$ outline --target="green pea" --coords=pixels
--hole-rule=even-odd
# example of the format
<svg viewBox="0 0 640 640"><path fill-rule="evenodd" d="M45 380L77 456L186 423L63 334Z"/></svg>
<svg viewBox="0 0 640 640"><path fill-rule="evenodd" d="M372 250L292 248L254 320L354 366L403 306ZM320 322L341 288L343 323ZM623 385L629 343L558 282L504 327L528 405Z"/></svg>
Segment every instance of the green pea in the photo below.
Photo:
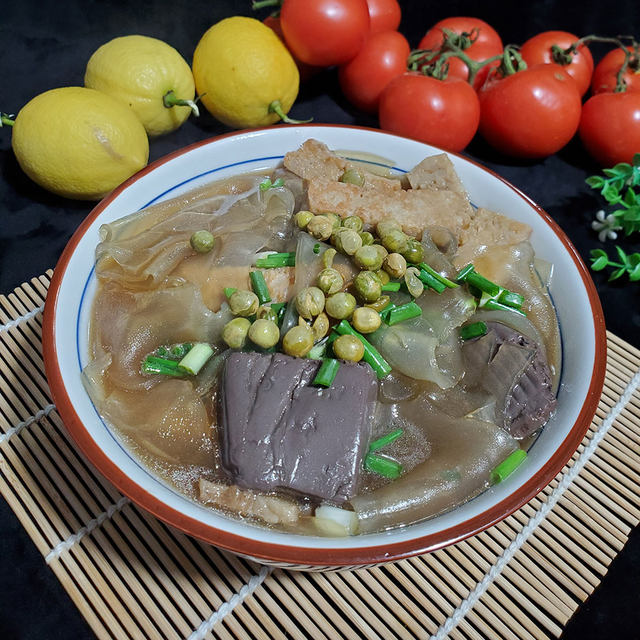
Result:
<svg viewBox="0 0 640 640"><path fill-rule="evenodd" d="M383 266L384 271L394 278L402 278L406 271L407 263L404 257L398 253L391 253L384 259Z"/></svg>
<svg viewBox="0 0 640 640"><path fill-rule="evenodd" d="M328 316L338 320L349 318L352 314L356 306L356 301L354 296L347 292L338 292L328 297L326 301L325 310Z"/></svg>
<svg viewBox="0 0 640 640"><path fill-rule="evenodd" d="M245 343L251 323L247 318L239 317L233 319L226 324L223 329L222 336L223 341L231 348L239 349L243 347Z"/></svg>
<svg viewBox="0 0 640 640"><path fill-rule="evenodd" d="M330 238L333 231L333 224L326 216L316 215L307 223L306 230L315 238L319 240L324 241Z"/></svg>
<svg viewBox="0 0 640 640"><path fill-rule="evenodd" d="M373 302L381 296L381 291L382 283L373 271L361 271L354 280L353 285L359 297L365 302Z"/></svg>
<svg viewBox="0 0 640 640"><path fill-rule="evenodd" d="M236 290L229 298L228 303L232 313L238 316L247 317L255 314L259 307L259 301L256 294L247 290Z"/></svg>
<svg viewBox="0 0 640 640"><path fill-rule="evenodd" d="M408 236L398 229L390 231L381 237L382 245L390 252L402 253L408 247Z"/></svg>
<svg viewBox="0 0 640 640"><path fill-rule="evenodd" d="M356 231L349 229L340 229L335 235L335 248L342 253L349 255L354 255L358 249L362 248L362 241L359 235Z"/></svg>
<svg viewBox="0 0 640 640"><path fill-rule="evenodd" d="M354 328L361 333L371 333L379 328L381 324L381 318L378 312L373 308L365 306L366 307L359 307L354 311L351 322Z"/></svg>
<svg viewBox="0 0 640 640"><path fill-rule="evenodd" d="M390 297L387 295L383 295L375 301L371 303L366 303L365 307L373 309L377 312L381 311L389 305L390 301Z"/></svg>
<svg viewBox="0 0 640 640"><path fill-rule="evenodd" d="M357 216L353 215L354 216L349 216L343 219L342 223L342 227L350 229L357 232L361 232L363 228L363 222L361 218Z"/></svg>
<svg viewBox="0 0 640 640"><path fill-rule="evenodd" d="M377 270L381 268L385 256L382 256L380 252L377 248L381 245L365 245L358 249L353 256L355 264L362 269Z"/></svg>
<svg viewBox="0 0 640 640"><path fill-rule="evenodd" d="M320 288L312 286L302 289L297 295L295 299L295 304L299 315L304 318L309 319L313 318L323 311L325 304L325 297L323 292Z"/></svg>
<svg viewBox="0 0 640 640"><path fill-rule="evenodd" d="M402 228L400 224L394 220L389 219L387 220L383 220L377 223L376 227L376 231L379 237L381 238L386 235L393 230L397 230L402 231Z"/></svg>
<svg viewBox="0 0 640 640"><path fill-rule="evenodd" d="M406 259L407 262L415 264L422 262L424 252L422 244L415 238L409 237L408 239L406 248L401 252L402 256Z"/></svg>
<svg viewBox="0 0 640 640"><path fill-rule="evenodd" d="M313 219L314 215L311 211L306 210L302 210L297 212L295 216L295 221L297 225L300 229L306 229L309 222Z"/></svg>
<svg viewBox="0 0 640 640"><path fill-rule="evenodd" d="M334 354L338 358L345 360L356 362L360 361L364 354L364 344L356 337L348 334L341 336L334 341L332 346Z"/></svg>
<svg viewBox="0 0 640 640"><path fill-rule="evenodd" d="M278 343L280 336L278 325L273 321L265 319L256 319L251 325L248 331L248 336L251 341L258 346L265 349L268 349L274 346Z"/></svg>
<svg viewBox="0 0 640 640"><path fill-rule="evenodd" d="M213 249L215 242L214 236L207 230L200 230L193 233L190 239L190 244L193 250L199 253L208 253Z"/></svg>
<svg viewBox="0 0 640 640"><path fill-rule="evenodd" d="M256 314L257 319L262 319L269 320L277 324L278 319L278 315L271 306L270 304L260 306Z"/></svg>
<svg viewBox="0 0 640 640"><path fill-rule="evenodd" d="M347 168L340 178L340 182L346 183L353 184L357 186L363 186L365 181L364 176L360 171L354 168Z"/></svg>
<svg viewBox="0 0 640 640"><path fill-rule="evenodd" d="M285 353L291 356L299 357L303 357L310 351L314 343L313 331L307 326L297 325L288 330L283 339L282 347Z"/></svg>
<svg viewBox="0 0 640 640"><path fill-rule="evenodd" d="M332 268L326 268L319 273L316 281L318 288L322 290L327 295L331 295L336 293L342 289L344 285L344 280L340 272Z"/></svg>
<svg viewBox="0 0 640 640"><path fill-rule="evenodd" d="M372 245L374 242L374 237L370 232L366 231L363 231L359 233L360 237L361 237L363 246Z"/></svg>
<svg viewBox="0 0 640 640"><path fill-rule="evenodd" d="M384 285L390 282L390 277L388 273L384 270L382 269L378 269L380 270L375 271L375 273L382 285Z"/></svg>
<svg viewBox="0 0 640 640"><path fill-rule="evenodd" d="M330 212L324 212L326 213L318 214L327 218L331 221L332 225L333 231L340 229L342 220L340 216L334 213Z"/></svg>
<svg viewBox="0 0 640 640"><path fill-rule="evenodd" d="M314 342L317 342L326 336L329 330L330 324L329 318L326 313L322 312L316 318L313 323L311 328L313 333L314 338Z"/></svg>
<svg viewBox="0 0 640 640"><path fill-rule="evenodd" d="M326 249L322 255L322 264L324 268L331 268L335 257L337 254L337 250L331 247Z"/></svg>

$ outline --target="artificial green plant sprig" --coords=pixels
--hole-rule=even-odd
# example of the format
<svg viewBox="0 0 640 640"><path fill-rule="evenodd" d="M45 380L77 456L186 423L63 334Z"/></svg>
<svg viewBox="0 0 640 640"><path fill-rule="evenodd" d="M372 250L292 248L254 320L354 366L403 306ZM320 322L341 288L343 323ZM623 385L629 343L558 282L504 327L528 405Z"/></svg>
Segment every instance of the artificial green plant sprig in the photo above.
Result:
<svg viewBox="0 0 640 640"><path fill-rule="evenodd" d="M640 280L640 253L634 253L627 255L623 249L616 245L616 249L620 262L609 259L607 252L602 249L595 249L591 251L591 269L595 271L601 271L608 267L614 267L615 269L609 277L609 281L616 280L626 273L630 281L634 282Z"/></svg>

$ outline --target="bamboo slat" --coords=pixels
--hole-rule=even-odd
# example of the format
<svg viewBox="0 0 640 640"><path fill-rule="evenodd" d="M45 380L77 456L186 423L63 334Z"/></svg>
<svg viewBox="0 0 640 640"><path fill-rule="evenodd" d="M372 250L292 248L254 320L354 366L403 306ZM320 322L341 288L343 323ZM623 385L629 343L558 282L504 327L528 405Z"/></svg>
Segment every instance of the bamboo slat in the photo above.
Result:
<svg viewBox="0 0 640 640"><path fill-rule="evenodd" d="M308 573L261 567L202 543L166 526L119 494L78 451L54 408L44 374L41 351L42 311L51 271L0 298L0 491L67 592L99 639L173 639L374 638L423 638L536 640L557 637L580 604L590 595L640 519L640 392L635 390L602 439L598 432L640 368L640 351L609 333L607 375L599 406L588 434L561 474L530 503L486 532L434 553L368 569L331 573ZM574 465L580 465L576 478L566 487L561 483ZM599 440L587 463L584 454L595 437ZM546 509L545 518L535 520Z"/></svg>

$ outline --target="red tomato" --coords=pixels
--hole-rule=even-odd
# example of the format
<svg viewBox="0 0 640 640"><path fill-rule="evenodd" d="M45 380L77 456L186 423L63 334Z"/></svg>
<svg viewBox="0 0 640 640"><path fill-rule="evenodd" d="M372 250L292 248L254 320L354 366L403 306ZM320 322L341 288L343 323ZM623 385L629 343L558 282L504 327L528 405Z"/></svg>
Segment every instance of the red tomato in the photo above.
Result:
<svg viewBox="0 0 640 640"><path fill-rule="evenodd" d="M370 22L370 33L372 34L384 31L397 30L401 20L401 8L396 0L366 0L368 7Z"/></svg>
<svg viewBox="0 0 640 640"><path fill-rule="evenodd" d="M377 112L380 95L389 82L396 77L405 73L407 69L407 59L410 53L410 47L405 37L396 31L386 31L371 35L355 58L339 68L340 85L344 94L351 103L364 111Z"/></svg>
<svg viewBox="0 0 640 640"><path fill-rule="evenodd" d="M591 90L593 94L605 92L613 92L617 84L617 75L624 62L625 54L621 48L616 48L605 55L596 66L593 75L591 85ZM623 76L626 86L626 91L640 91L640 56L636 55L631 57L629 65ZM633 54L633 48L628 46L628 50Z"/></svg>
<svg viewBox="0 0 640 640"><path fill-rule="evenodd" d="M345 63L357 54L369 33L369 12L366 0L283 0L280 16L280 20L287 45L296 58L308 64L316 66L328 66Z"/></svg>
<svg viewBox="0 0 640 640"><path fill-rule="evenodd" d="M557 64L553 58L552 45L557 45L563 49L567 49L580 38L570 33L562 31L546 31L535 36L526 41L521 47L520 52L527 65L532 66L538 64ZM585 94L589 87L594 65L591 53L587 46L582 44L571 58L570 64L559 64L576 82L581 95Z"/></svg>
<svg viewBox="0 0 640 640"><path fill-rule="evenodd" d="M311 77L320 70L320 68L309 65L296 59L294 55L292 54L298 68L301 82L305 81ZM273 30L286 46L279 17L269 16L263 20L264 24Z"/></svg>
<svg viewBox="0 0 640 640"><path fill-rule="evenodd" d="M447 29L458 34L467 33L472 33L474 29L478 29L478 36L471 46L464 51L472 60L480 62L503 52L503 43L498 33L488 24L481 19L470 17L452 17L441 20L429 29L419 44L419 49L439 49L443 42L443 29ZM448 75L466 80L470 77L467 65L461 59L451 57L448 61L449 65ZM495 65L487 65L480 70L475 79L473 85L476 90L480 88L484 82L491 67L499 65L496 61Z"/></svg>
<svg viewBox="0 0 640 640"><path fill-rule="evenodd" d="M379 106L380 128L452 151L460 151L471 141L477 131L480 114L480 108L477 94L468 83L458 78L453 77L443 80L417 73L407 73L396 78L389 83L382 93Z"/></svg>
<svg viewBox="0 0 640 640"><path fill-rule="evenodd" d="M541 64L505 77L496 74L490 77L479 93L481 109L480 133L493 147L508 155L530 158L544 157L555 153L569 142L578 129L581 111L581 97L574 80L560 68L554 65Z"/></svg>
<svg viewBox="0 0 640 640"><path fill-rule="evenodd" d="M620 162L631 163L634 154L640 151L640 91L627 91L616 93L601 93L589 98L583 107L579 131L581 139L588 152L604 167L611 167Z"/></svg>

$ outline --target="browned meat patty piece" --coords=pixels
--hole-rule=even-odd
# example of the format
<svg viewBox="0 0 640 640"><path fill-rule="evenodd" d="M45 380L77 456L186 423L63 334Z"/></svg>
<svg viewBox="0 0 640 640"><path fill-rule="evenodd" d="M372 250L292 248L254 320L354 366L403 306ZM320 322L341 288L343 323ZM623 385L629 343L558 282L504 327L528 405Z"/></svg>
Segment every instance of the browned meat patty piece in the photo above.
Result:
<svg viewBox="0 0 640 640"><path fill-rule="evenodd" d="M331 388L313 387L312 383L321 363L315 360L272 354L233 352L226 361L222 384L222 428L221 441L222 465L234 483L242 487L260 490L288 489L325 500L341 503L355 495L362 459L370 440L370 426L377 395L377 382L374 372L367 364L342 362Z"/></svg>

